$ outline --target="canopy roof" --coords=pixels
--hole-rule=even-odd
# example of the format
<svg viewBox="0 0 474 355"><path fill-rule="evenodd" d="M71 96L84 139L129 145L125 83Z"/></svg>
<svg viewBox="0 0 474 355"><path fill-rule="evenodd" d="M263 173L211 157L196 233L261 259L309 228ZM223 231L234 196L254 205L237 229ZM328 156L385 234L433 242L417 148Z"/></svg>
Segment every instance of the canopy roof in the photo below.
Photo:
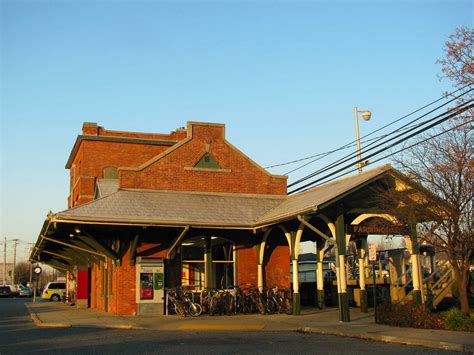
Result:
<svg viewBox="0 0 474 355"><path fill-rule="evenodd" d="M105 253L108 249L100 245L101 240L90 235L79 237L79 241L72 237L77 226L87 225L96 230L99 237L108 233L116 238L131 238L138 228L145 228L156 236L149 228L156 227L162 228L158 235L162 238L175 238L181 227L185 228L224 229L256 231L267 226L295 221L299 215L316 214L320 211L328 211L335 206L338 201L342 200L347 208L371 208L363 203L374 193L369 186L388 179L408 181L405 176L389 165L385 165L328 183L290 196L280 195L257 195L230 193L185 192L130 189L119 189L116 182L109 180L100 180L97 187L96 200L55 214L50 213L43 226L31 258L36 260L57 262L57 257L61 257L71 243L75 244L76 252L82 249L93 256ZM103 249L99 254L94 251Z"/></svg>
<svg viewBox="0 0 474 355"><path fill-rule="evenodd" d="M239 194L235 193L211 193L166 191L127 189L119 189L113 182L101 180L99 184L100 198L89 203L54 214L50 216L52 221L71 222L92 222L116 224L127 224L167 226L180 226L187 225L197 227L231 227L245 229L253 229L265 225L293 218L297 215L315 211L366 184L379 178L393 170L388 164L359 174L344 178L289 196Z"/></svg>

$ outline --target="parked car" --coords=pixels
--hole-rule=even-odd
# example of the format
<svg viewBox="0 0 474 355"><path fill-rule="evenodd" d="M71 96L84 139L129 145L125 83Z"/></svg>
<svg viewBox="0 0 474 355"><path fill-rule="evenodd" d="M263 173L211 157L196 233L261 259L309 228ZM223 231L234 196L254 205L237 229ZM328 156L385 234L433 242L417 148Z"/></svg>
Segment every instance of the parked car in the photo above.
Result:
<svg viewBox="0 0 474 355"><path fill-rule="evenodd" d="M33 295L33 289L26 287L22 285L19 285L19 296L22 297L32 297Z"/></svg>
<svg viewBox="0 0 474 355"><path fill-rule="evenodd" d="M11 289L9 285L2 285L4 286L0 286L0 297L11 297L12 295Z"/></svg>
<svg viewBox="0 0 474 355"><path fill-rule="evenodd" d="M19 285L4 285L10 287L12 297L13 296L18 296L19 294Z"/></svg>
<svg viewBox="0 0 474 355"><path fill-rule="evenodd" d="M42 294L41 298L45 300L55 301L59 301L62 299L65 294L66 284L65 282L49 282L45 287Z"/></svg>

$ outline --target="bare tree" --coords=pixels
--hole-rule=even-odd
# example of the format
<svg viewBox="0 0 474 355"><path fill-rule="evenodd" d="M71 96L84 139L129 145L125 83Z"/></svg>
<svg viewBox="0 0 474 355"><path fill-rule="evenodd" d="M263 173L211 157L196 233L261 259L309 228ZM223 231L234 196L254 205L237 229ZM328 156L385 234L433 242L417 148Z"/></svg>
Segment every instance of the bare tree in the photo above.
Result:
<svg viewBox="0 0 474 355"><path fill-rule="evenodd" d="M473 146L473 126L471 122L456 129L449 131L442 136L427 141L411 149L403 158L397 161L398 167L408 175L416 184L420 184L435 196L426 193L422 196L408 193L400 200L404 201L396 214L413 227L415 221L426 221L417 224L417 231L420 238L434 245L438 252L444 254L449 261L453 269L461 301L461 310L465 313L469 313L469 307L467 289L469 278L469 271L474 249L473 218L473 188L474 178L473 169L474 165Z"/></svg>
<svg viewBox="0 0 474 355"><path fill-rule="evenodd" d="M25 285L29 282L30 268L30 263L28 262L20 262L16 264L15 269L15 278L16 282Z"/></svg>
<svg viewBox="0 0 474 355"><path fill-rule="evenodd" d="M440 78L444 77L454 81L454 85L457 87L463 87L469 84L472 84L474 80L474 65L472 53L473 40L474 36L474 31L467 27L460 27L455 30L454 34L450 35L444 46L445 57L436 62L442 66L442 74Z"/></svg>
<svg viewBox="0 0 474 355"><path fill-rule="evenodd" d="M473 212L474 162L473 144L474 140L472 105L470 107L427 135L416 137L417 141L407 150L395 160L395 166L407 175L413 189L392 188L387 192L379 192L383 207L416 232L418 238L434 245L437 252L443 254L452 266L460 299L462 312L469 314L468 294L469 270L474 257ZM445 58L438 61L446 78L453 80L456 87L467 89L474 81L474 65L472 59L472 52L474 32L464 27L456 30L445 44ZM472 93L464 96L458 104L472 100Z"/></svg>

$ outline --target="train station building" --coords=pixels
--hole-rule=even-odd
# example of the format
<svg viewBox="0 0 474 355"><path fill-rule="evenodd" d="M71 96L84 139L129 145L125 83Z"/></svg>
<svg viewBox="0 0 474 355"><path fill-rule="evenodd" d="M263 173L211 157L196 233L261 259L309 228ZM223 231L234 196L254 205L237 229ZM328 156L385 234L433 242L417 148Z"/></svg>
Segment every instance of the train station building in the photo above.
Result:
<svg viewBox="0 0 474 355"><path fill-rule="evenodd" d="M292 288L294 314L298 314L300 304L298 262L300 242L316 241L317 297L323 307L324 291L322 279L324 254L331 248L336 249L337 290L341 321L350 321L345 267L347 246L350 241L356 242L358 252L360 275L365 275L367 234L388 228L405 236L412 266L414 297L422 300L420 257L416 235L412 235L392 217L381 212L372 196L376 190L393 187L409 189L408 180L399 172L388 166L378 167L294 194L287 195L287 177L271 174L227 141L223 124L188 122L187 126L166 134L111 131L92 123L84 123L82 133L77 137L66 165L70 172L70 193L68 197L68 209L57 213L48 213L31 256L31 261L44 263L58 269L76 274L78 281L78 306L95 308L118 315L163 314L164 289L179 286L196 291L206 288L229 288L246 286ZM362 276L357 284L360 308L367 308L366 279Z"/></svg>

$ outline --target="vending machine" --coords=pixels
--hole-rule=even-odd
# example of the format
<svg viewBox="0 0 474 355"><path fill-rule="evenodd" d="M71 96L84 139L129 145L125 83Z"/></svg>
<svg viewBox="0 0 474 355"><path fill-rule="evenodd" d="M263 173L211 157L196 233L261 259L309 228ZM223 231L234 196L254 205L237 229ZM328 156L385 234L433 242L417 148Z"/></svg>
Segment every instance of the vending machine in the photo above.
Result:
<svg viewBox="0 0 474 355"><path fill-rule="evenodd" d="M164 314L164 263L162 258L139 257L137 258L136 277L136 290L137 312L138 315L143 315Z"/></svg>

